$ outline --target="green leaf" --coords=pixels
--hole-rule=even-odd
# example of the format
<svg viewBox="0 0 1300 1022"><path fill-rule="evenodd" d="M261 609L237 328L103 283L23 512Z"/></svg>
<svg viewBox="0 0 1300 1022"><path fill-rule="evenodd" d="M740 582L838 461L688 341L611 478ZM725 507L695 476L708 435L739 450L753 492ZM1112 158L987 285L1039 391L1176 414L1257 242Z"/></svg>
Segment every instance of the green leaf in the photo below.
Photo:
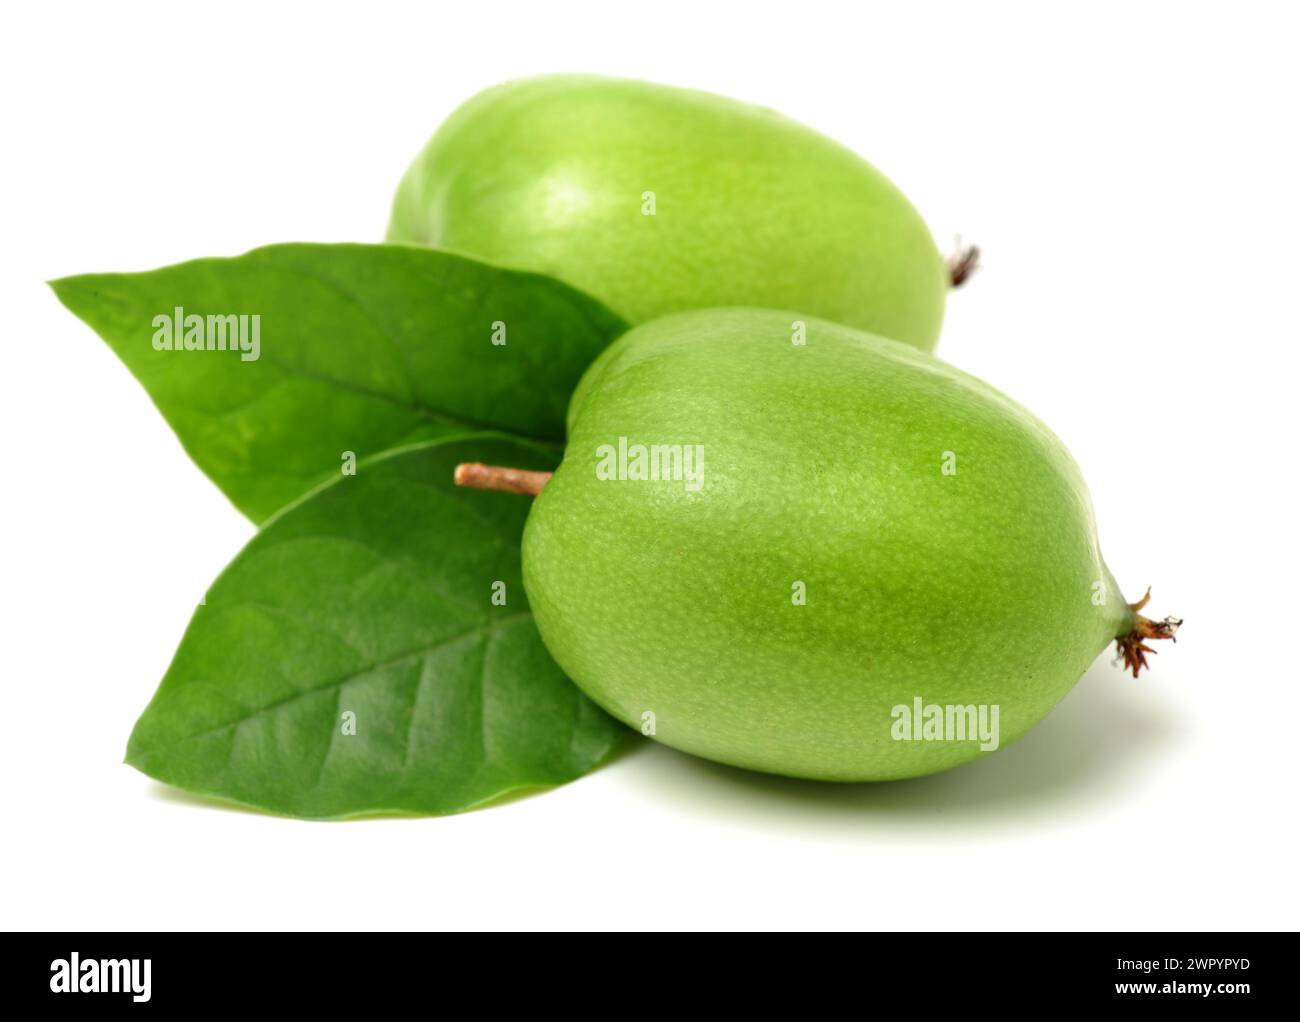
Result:
<svg viewBox="0 0 1300 1022"><path fill-rule="evenodd" d="M257 522L339 472L345 451L361 458L416 441L489 429L562 443L566 402L587 364L627 326L598 302L549 277L503 269L438 250L391 245L284 244L258 249L240 257L203 259L144 273L76 276L51 282L58 299L102 336L141 382L196 463L245 514ZM250 351L253 315L260 317L257 359L245 359L241 350L156 350L154 340L179 309L202 318L246 315ZM506 344L493 344L494 324L504 324ZM215 328L204 339L220 343Z"/></svg>
<svg viewBox="0 0 1300 1022"><path fill-rule="evenodd" d="M555 467L550 451L508 438L481 435L472 439L436 441L361 463L355 477L344 477L311 493L273 518L219 577L194 615L163 682L129 738L127 762L158 780L198 793L295 817L328 818L380 813L442 814L464 810L514 790L566 782L596 767L626 730L582 695L547 655L532 619L520 577L519 544L530 501L524 497L456 488L451 478L458 461L481 460L538 469ZM492 604L494 583L504 583L505 606ZM355 714L355 735L343 733L348 714Z"/></svg>

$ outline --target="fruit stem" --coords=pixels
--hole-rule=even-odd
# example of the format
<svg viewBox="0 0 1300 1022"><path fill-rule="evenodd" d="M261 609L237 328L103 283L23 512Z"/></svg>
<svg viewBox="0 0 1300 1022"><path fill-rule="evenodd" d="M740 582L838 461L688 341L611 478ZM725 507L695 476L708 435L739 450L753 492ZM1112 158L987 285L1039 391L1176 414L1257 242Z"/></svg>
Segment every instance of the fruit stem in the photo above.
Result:
<svg viewBox="0 0 1300 1022"><path fill-rule="evenodd" d="M1149 586L1143 597L1138 601L1129 605L1135 616L1135 623L1130 631L1116 640L1117 649L1125 664L1126 669L1131 670L1136 679L1143 667L1149 667L1146 657L1148 653L1153 655L1157 652L1145 644L1145 640L1164 639L1175 641L1176 632L1183 622L1182 618L1168 617L1161 621L1154 621L1143 616L1138 612L1145 607L1150 598L1151 590Z"/></svg>
<svg viewBox="0 0 1300 1022"><path fill-rule="evenodd" d="M463 463L456 466L454 473L454 481L456 485L470 488L511 493L536 497L551 478L554 473L523 470L507 467L486 465L479 463Z"/></svg>
<svg viewBox="0 0 1300 1022"><path fill-rule="evenodd" d="M960 288L974 273L978 269L980 253L978 246L972 245L964 247L958 237L955 251L948 261L951 288Z"/></svg>

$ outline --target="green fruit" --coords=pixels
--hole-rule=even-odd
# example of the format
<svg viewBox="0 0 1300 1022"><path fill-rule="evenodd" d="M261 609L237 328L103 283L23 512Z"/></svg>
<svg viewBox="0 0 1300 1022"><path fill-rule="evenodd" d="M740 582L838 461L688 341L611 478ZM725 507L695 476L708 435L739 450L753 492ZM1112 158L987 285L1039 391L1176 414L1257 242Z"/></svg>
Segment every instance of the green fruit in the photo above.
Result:
<svg viewBox="0 0 1300 1022"><path fill-rule="evenodd" d="M974 759L987 740L932 740L900 726L899 708L939 706L998 708L998 744L1006 745L1046 715L1110 641L1117 639L1134 669L1142 667L1146 638L1169 637L1178 622L1150 623L1125 602L1101 557L1085 482L1063 445L1031 414L982 382L908 346L833 324L770 310L728 309L679 314L633 329L597 358L574 397L571 434L562 465L537 497L524 536L524 582L544 643L567 674L605 710L673 747L724 763L800 777L840 780L891 779L932 773ZM703 446L703 481L633 479L636 444ZM609 456L622 437L629 449L625 479Z"/></svg>
<svg viewBox="0 0 1300 1022"><path fill-rule="evenodd" d="M396 196L387 240L442 247L506 266L549 274L590 293L633 324L675 311L730 305L789 307L889 336L931 351L939 335L950 274L925 224L904 196L873 167L841 145L775 112L713 95L634 81L585 76L549 76L504 84L474 96L446 121L406 173Z"/></svg>

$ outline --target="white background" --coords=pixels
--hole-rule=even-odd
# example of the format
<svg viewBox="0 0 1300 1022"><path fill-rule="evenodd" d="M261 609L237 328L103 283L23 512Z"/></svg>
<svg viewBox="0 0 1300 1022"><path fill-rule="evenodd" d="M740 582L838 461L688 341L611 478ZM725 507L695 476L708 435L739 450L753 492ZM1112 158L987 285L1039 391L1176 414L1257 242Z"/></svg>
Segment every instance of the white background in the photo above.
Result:
<svg viewBox="0 0 1300 1022"><path fill-rule="evenodd" d="M1299 672L1296 666L1297 287L1300 219L1295 16L1280 5L980 5L489 3L398 6L371 1L355 5L4 5L0 230L3 578L3 926L18 928L856 927L869 928L1295 928ZM985 248L985 269L952 300L939 354L1017 397L1058 431L1090 480L1108 565L1133 598L1154 583L1154 610L1187 618L1178 645L1162 648L1151 673L1134 682L1102 657L1058 710L1019 744L950 774L895 785L834 787L748 775L644 744L589 777L555 791L456 817L315 824L212 807L166 789L121 763L128 731L162 675L198 597L253 530L191 463L128 371L40 282L69 273L140 269L287 240L380 240L398 175L442 118L476 90L507 78L555 70L591 70L699 87L776 107L858 149L908 192L946 249L958 232Z"/></svg>

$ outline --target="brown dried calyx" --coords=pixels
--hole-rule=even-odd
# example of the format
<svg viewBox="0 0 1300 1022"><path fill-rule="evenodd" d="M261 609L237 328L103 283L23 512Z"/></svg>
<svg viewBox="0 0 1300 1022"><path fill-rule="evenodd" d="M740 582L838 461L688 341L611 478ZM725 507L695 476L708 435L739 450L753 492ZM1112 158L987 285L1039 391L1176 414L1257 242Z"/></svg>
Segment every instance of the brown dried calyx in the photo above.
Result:
<svg viewBox="0 0 1300 1022"><path fill-rule="evenodd" d="M979 267L980 250L976 245L963 246L958 238L955 251L948 261L951 288L960 288L975 272Z"/></svg>
<svg viewBox="0 0 1300 1022"><path fill-rule="evenodd" d="M1145 655L1157 653L1146 644L1146 640L1165 639L1176 641L1175 636L1184 619L1168 617L1161 621L1154 621L1143 616L1138 612L1145 607L1149 600L1151 591L1150 586L1139 601L1129 605L1135 615L1135 623L1130 632L1116 639L1117 649L1125 664L1126 669L1131 670L1134 677L1138 677L1142 668L1150 668Z"/></svg>

